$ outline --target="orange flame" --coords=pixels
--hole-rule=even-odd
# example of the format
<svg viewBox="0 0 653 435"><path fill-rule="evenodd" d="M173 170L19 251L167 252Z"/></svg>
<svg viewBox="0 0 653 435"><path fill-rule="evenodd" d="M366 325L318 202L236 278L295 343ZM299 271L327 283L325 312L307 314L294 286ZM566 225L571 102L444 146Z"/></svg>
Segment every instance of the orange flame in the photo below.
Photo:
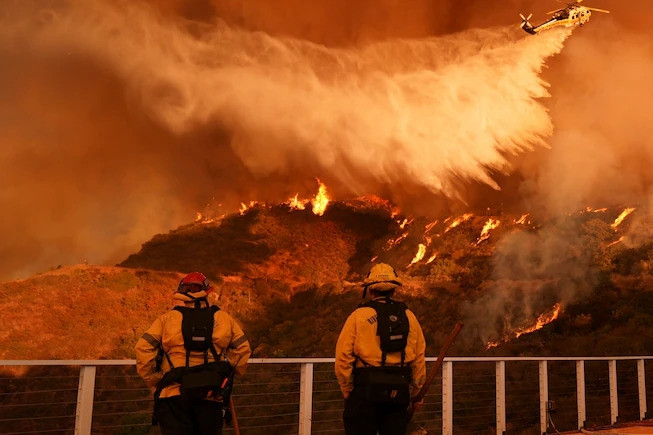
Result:
<svg viewBox="0 0 653 435"><path fill-rule="evenodd" d="M593 208L588 206L584 211L581 211L581 213L588 212L599 213L607 211L607 208L593 209Z"/></svg>
<svg viewBox="0 0 653 435"><path fill-rule="evenodd" d="M470 213L467 213L455 219L449 226L445 231L445 233L461 224L462 223L472 218L474 214Z"/></svg>
<svg viewBox="0 0 653 435"><path fill-rule="evenodd" d="M258 204L260 203L257 201L249 201L249 204L245 204L244 202L241 202L241 207L239 211L239 213L240 215L244 215L246 211Z"/></svg>
<svg viewBox="0 0 653 435"><path fill-rule="evenodd" d="M392 239L388 241L388 246L384 249L387 250L388 250L395 246L396 246L408 236L408 234L407 232L403 234L395 239Z"/></svg>
<svg viewBox="0 0 653 435"><path fill-rule="evenodd" d="M607 247L610 247L618 244L622 242L625 238L624 236L621 236L619 239L607 245Z"/></svg>
<svg viewBox="0 0 653 435"><path fill-rule="evenodd" d="M502 341L507 342L513 338L517 338L525 334L531 333L535 331L540 329L546 325L557 319L560 313L561 309L561 303L556 303L553 308L551 312L542 314L540 315L534 325L527 327L519 328L503 338L503 340L499 340L494 342L488 342L486 346L487 349L498 346Z"/></svg>
<svg viewBox="0 0 653 435"><path fill-rule="evenodd" d="M326 187L319 179L317 179L318 185L318 191L312 202L313 206L312 205L312 210L315 215L322 216L324 213L330 200L327 194Z"/></svg>
<svg viewBox="0 0 653 435"><path fill-rule="evenodd" d="M413 259L410 264L409 267L414 264L422 260L426 252L426 245L422 244L418 244L418 251Z"/></svg>
<svg viewBox="0 0 653 435"><path fill-rule="evenodd" d="M288 204L291 210L304 210L309 200L299 200L298 197L298 193L293 197L291 198L285 203Z"/></svg>
<svg viewBox="0 0 653 435"><path fill-rule="evenodd" d="M214 222L223 218L224 216L225 215L221 215L218 219L214 218L205 217L202 213L198 212L196 212L196 217L195 222L197 223L206 224Z"/></svg>
<svg viewBox="0 0 653 435"><path fill-rule="evenodd" d="M434 261L437 256L437 253L435 253L427 260L426 264L429 264Z"/></svg>
<svg viewBox="0 0 653 435"><path fill-rule="evenodd" d="M500 221L490 218L485 224L479 237L476 243L476 245L480 244L483 241L489 238L490 236L489 232L494 229L498 227L500 225Z"/></svg>
<svg viewBox="0 0 653 435"><path fill-rule="evenodd" d="M430 232L435 226L436 225L438 224L438 220L436 220L426 225L425 230L425 234Z"/></svg>
<svg viewBox="0 0 653 435"><path fill-rule="evenodd" d="M529 214L523 214L519 219L513 220L513 223L516 224L523 224L521 225L529 224L530 222L529 218L528 220Z"/></svg>
<svg viewBox="0 0 653 435"><path fill-rule="evenodd" d="M413 219L409 220L408 218L405 218L399 225L400 228L403 229L406 227L404 226L411 224L413 221Z"/></svg>
<svg viewBox="0 0 653 435"><path fill-rule="evenodd" d="M615 220L611 226L614 230L615 229L622 223L625 218L633 212L635 211L635 208L626 208Z"/></svg>

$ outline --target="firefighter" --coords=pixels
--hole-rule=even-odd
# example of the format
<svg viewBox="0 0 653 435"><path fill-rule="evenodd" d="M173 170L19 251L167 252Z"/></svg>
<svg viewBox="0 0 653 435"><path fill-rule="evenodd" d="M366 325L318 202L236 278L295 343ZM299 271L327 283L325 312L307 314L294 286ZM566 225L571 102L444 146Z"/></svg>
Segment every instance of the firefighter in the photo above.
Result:
<svg viewBox="0 0 653 435"><path fill-rule="evenodd" d="M159 424L163 435L200 434L222 434L223 403L227 412L229 394L233 375L243 375L251 352L250 345L242 329L230 315L209 302L209 295L213 289L206 276L198 272L193 272L182 278L173 296L175 308L157 318L136 344L135 349L138 373L152 390L155 400L153 424ZM193 377L187 377L188 367L193 367Z"/></svg>
<svg viewBox="0 0 653 435"><path fill-rule="evenodd" d="M363 299L368 291L372 300L361 304L346 320L336 344L335 371L345 402L343 417L346 435L377 435L405 435L408 421L407 410L410 405L415 411L422 407L422 402L411 404L411 398L416 396L426 379L425 353L425 339L420 325L414 314L402 303L391 298L402 283L395 270L389 264L379 263L372 268L363 283Z"/></svg>

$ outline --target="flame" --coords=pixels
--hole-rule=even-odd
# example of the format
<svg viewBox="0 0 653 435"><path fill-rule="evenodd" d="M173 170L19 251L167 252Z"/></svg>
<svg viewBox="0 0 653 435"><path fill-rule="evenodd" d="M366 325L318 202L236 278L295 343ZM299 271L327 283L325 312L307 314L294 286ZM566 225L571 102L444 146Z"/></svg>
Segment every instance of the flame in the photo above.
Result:
<svg viewBox="0 0 653 435"><path fill-rule="evenodd" d="M322 216L326 209L329 202L329 198L327 194L326 187L319 179L317 179L318 185L318 191L312 202L313 206L312 205L312 210L315 215Z"/></svg>
<svg viewBox="0 0 653 435"><path fill-rule="evenodd" d="M373 263L378 259L378 256L374 256L371 260L372 264Z"/></svg>
<svg viewBox="0 0 653 435"><path fill-rule="evenodd" d="M438 224L438 220L436 220L426 225L425 230L425 234L429 233L435 226L436 225Z"/></svg>
<svg viewBox="0 0 653 435"><path fill-rule="evenodd" d="M514 224L524 224L522 225L530 224L530 220L528 219L529 215L530 214L524 214L518 219L513 221Z"/></svg>
<svg viewBox="0 0 653 435"><path fill-rule="evenodd" d="M486 349L488 349L496 347L500 344L501 344L501 340L497 341L491 341L486 344Z"/></svg>
<svg viewBox="0 0 653 435"><path fill-rule="evenodd" d="M614 230L615 229L622 223L625 218L633 212L635 211L635 208L626 208L615 220L611 226Z"/></svg>
<svg viewBox="0 0 653 435"><path fill-rule="evenodd" d="M522 328L518 329L515 333L515 339L522 335L530 333L540 329L547 324L548 324L557 319L561 310L561 303L556 303L550 313L545 313L539 316L536 322L533 326L526 328Z"/></svg>
<svg viewBox="0 0 653 435"><path fill-rule="evenodd" d="M479 237L476 243L476 245L480 244L483 241L489 238L490 236L489 232L494 229L498 227L500 225L500 221L490 218L485 224Z"/></svg>
<svg viewBox="0 0 653 435"><path fill-rule="evenodd" d="M461 224L462 223L472 218L474 214L470 213L467 213L455 219L449 226L445 231L445 233ZM449 219L448 217L447 220Z"/></svg>
<svg viewBox="0 0 653 435"><path fill-rule="evenodd" d="M289 199L286 203L290 208L290 210L304 210L309 200L299 200L298 197L298 193L293 197L289 198Z"/></svg>
<svg viewBox="0 0 653 435"><path fill-rule="evenodd" d="M414 219L408 220L408 218L405 218L399 225L400 228L403 229L405 228L405 226L410 224L414 221L412 220Z"/></svg>
<svg viewBox="0 0 653 435"><path fill-rule="evenodd" d="M486 345L487 349L498 346L502 341L507 342L513 338L517 338L521 336L535 331L540 329L558 318L561 310L561 303L556 303L550 312L541 314L538 318L534 325L527 327L519 328L503 338L502 340L488 342Z"/></svg>
<svg viewBox="0 0 653 435"><path fill-rule="evenodd" d="M422 260L425 254L426 250L426 245L422 244L418 244L418 251L413 259L410 264L409 267L414 264Z"/></svg>
<svg viewBox="0 0 653 435"><path fill-rule="evenodd" d="M426 264L429 264L434 261L437 256L437 253L435 253L427 260Z"/></svg>
<svg viewBox="0 0 653 435"><path fill-rule="evenodd" d="M202 213L198 212L196 212L196 217L195 222L198 223L206 224L214 222L223 218L226 215L221 215L218 219L205 217Z"/></svg>
<svg viewBox="0 0 653 435"><path fill-rule="evenodd" d="M392 239L388 241L388 246L384 249L387 250L388 250L395 246L396 246L408 236L408 232L404 233L395 239Z"/></svg>
<svg viewBox="0 0 653 435"><path fill-rule="evenodd" d="M590 212L594 213L598 213L607 211L607 208L593 209L593 208L588 206L585 210L580 212L580 213L584 213L586 212L590 213Z"/></svg>
<svg viewBox="0 0 653 435"><path fill-rule="evenodd" d="M607 247L610 247L622 242L625 238L624 236L621 236L619 239L607 245Z"/></svg>
<svg viewBox="0 0 653 435"><path fill-rule="evenodd" d="M257 201L249 201L249 204L245 204L244 202L241 202L241 207L239 211L240 216L241 215L244 215L246 211L255 206L259 204L259 202Z"/></svg>

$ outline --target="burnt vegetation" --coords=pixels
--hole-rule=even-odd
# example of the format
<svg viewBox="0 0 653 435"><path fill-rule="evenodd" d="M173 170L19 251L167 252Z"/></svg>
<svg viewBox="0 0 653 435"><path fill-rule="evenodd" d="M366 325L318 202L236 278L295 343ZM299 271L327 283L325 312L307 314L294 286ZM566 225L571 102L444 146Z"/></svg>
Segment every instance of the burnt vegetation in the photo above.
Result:
<svg viewBox="0 0 653 435"><path fill-rule="evenodd" d="M286 206L257 206L214 222L197 222L157 236L116 267L77 265L57 268L26 280L0 284L6 332L2 339L2 359L133 359L133 344L156 317L172 307L171 294L183 273L198 270L207 273L214 282L219 305L241 323L251 342L255 357L331 357L343 321L361 301L360 284L373 261L384 261L396 266L405 284L396 296L405 301L421 321L427 341L427 355L435 356L456 321L466 322L449 355L497 356L582 356L653 354L653 278L650 267L653 260L653 241L635 220L614 225L621 209L571 214L555 221L534 222L519 215L470 215L454 224L458 218L406 221L386 208L332 203L323 216L316 216L309 210L292 210ZM68 427L74 411L74 401L52 391L52 381L75 391L78 370L33 368L23 373L3 373L9 384L1 399L10 405L5 416L33 430L44 429L29 419L30 403L63 402L43 412L51 418L51 428ZM103 369L96 392L98 415L93 419L96 433L113 433L116 426L133 426L135 433L149 433L150 395L131 367ZM289 430L295 428L296 369L254 367L236 393L243 394L275 378L269 390L285 399ZM316 393L316 409L339 422L339 398L330 363L316 371L316 379L326 385ZM510 419L537 425L519 398L508 404ZM255 427L268 425L264 402L244 412ZM559 304L559 316L537 329L516 337L515 330L529 327ZM508 381L520 384L537 375L526 363L524 370L513 370ZM459 397L482 395L473 382L456 385ZM461 364L462 377L491 376ZM131 390L130 402L114 396L121 385ZM484 240L480 237L489 220L501 221ZM573 392L555 393L560 404L573 400ZM493 422L479 421L470 433L480 433ZM43 391L35 402L26 391ZM422 258L416 261L420 243L425 246Z"/></svg>
<svg viewBox="0 0 653 435"><path fill-rule="evenodd" d="M435 355L453 323L462 318L467 324L451 351L460 355L581 355L648 354L653 352L649 326L653 318L653 293L650 266L653 259L653 241L629 218L615 226L620 210L583 211L552 221L539 222L516 215L469 215L455 224L456 217L430 221L425 218L407 221L383 207L331 203L322 217L308 210L291 210L287 205L257 206L214 222L197 222L157 236L115 268L79 265L61 268L21 281L0 284L3 300L15 332L4 336L4 358L130 358L135 341L154 318L171 307L170 295L183 272L203 271L214 281L221 307L236 316L250 337L256 357L292 357L331 356L341 325L361 300L360 283L373 261L384 261L397 266L405 285L398 293L423 323L430 355ZM87 340L83 345L53 346L48 337L63 333L74 336L103 335L100 347ZM561 307L558 317L536 331L512 336L512 331L534 325L540 315L550 312L558 303ZM501 223L481 238L483 228L490 219ZM34 333L44 323L50 324L47 335ZM41 299L24 304L36 288ZM425 246L421 259L415 261L419 243ZM498 346L487 348L488 342L497 340ZM636 244L627 240L637 233Z"/></svg>

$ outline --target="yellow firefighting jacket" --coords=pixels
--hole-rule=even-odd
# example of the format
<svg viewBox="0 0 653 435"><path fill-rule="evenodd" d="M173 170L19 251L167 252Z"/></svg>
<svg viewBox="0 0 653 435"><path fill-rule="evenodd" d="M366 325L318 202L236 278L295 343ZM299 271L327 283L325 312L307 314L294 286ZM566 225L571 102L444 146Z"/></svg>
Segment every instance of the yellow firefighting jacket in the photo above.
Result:
<svg viewBox="0 0 653 435"><path fill-rule="evenodd" d="M171 310L156 319L150 327L137 342L135 348L138 374L153 391L165 373L172 369L165 355L161 362L161 371L156 371L156 357L161 347L166 352L174 367L183 367L186 363L186 352L182 332L182 313L176 310ZM247 362L251 354L250 344L241 328L229 314L219 309L214 315L214 325L212 340L218 354L222 355L224 350L230 363L235 364L237 360L236 375L244 374ZM164 388L161 393L161 398L179 395L179 384L174 383ZM202 352L191 352L189 361L190 367L204 363L204 356ZM195 306L186 295L175 293L175 305ZM213 361L213 357L209 351L209 362Z"/></svg>
<svg viewBox="0 0 653 435"><path fill-rule="evenodd" d="M336 345L335 366L335 371L341 390L345 394L353 390L353 367L365 367L361 360L372 366L381 366L382 354L380 344L380 338L377 334L376 310L370 307L358 307L347 319L341 331ZM424 384L426 379L425 352L426 344L421 327L415 315L410 310L406 310L409 323L409 331L407 343L405 350L405 364L410 363L412 373L411 396L415 396ZM387 353L386 366L399 366L401 362L401 352ZM386 297L380 297L374 299L384 301Z"/></svg>

